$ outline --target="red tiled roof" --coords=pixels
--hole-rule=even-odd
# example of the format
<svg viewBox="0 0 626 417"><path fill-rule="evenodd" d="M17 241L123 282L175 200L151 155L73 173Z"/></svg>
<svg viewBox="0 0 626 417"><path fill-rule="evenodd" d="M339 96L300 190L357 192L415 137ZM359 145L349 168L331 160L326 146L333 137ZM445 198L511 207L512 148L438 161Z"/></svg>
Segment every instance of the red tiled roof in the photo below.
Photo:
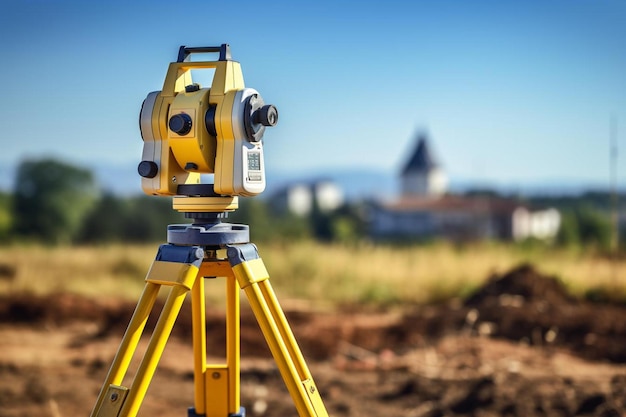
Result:
<svg viewBox="0 0 626 417"><path fill-rule="evenodd" d="M484 211L505 213L509 213L524 205L521 203L511 199L487 197L470 197L447 195L439 197L403 197L392 202L383 203L383 207L390 211L470 211L474 212L479 211Z"/></svg>

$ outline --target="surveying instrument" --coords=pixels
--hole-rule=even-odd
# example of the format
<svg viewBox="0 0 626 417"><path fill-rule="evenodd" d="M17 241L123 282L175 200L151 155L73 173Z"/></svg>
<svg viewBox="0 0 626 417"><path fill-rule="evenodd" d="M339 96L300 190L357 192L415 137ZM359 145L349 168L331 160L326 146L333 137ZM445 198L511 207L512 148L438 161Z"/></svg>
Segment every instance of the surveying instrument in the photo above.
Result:
<svg viewBox="0 0 626 417"><path fill-rule="evenodd" d="M145 286L90 417L135 417L138 412L187 293L191 292L194 369L194 406L188 409L188 417L245 417L245 408L240 406L240 288L244 291L300 417L328 417L326 409L269 281L269 276L255 245L249 242L249 226L222 222L227 213L238 209L238 196L256 196L265 190L265 178L262 139L265 129L277 123L278 113L274 105L266 105L257 90L245 87L240 64L232 60L228 44L217 47L180 47L177 61L170 64L162 90L149 93L142 106L139 121L143 144L142 160L138 167L144 192L150 195L173 196L173 208L191 219L194 223L167 226L167 244L161 245L145 280ZM207 364L204 278L220 278L226 281L226 358L223 364ZM169 287L167 298L131 384L122 385L161 286ZM203 88L192 80L192 70L214 70L211 88ZM220 54L217 61L191 61L192 54ZM201 184L201 174L214 174L214 184Z"/></svg>

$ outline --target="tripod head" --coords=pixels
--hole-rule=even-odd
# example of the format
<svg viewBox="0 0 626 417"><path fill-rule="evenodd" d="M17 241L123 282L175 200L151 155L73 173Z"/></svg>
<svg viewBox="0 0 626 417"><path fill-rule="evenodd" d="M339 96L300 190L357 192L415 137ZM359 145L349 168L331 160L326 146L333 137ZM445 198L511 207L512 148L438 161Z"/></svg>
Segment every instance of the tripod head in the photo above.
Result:
<svg viewBox="0 0 626 417"><path fill-rule="evenodd" d="M142 189L147 195L174 196L174 209L187 213L227 212L238 208L237 196L258 196L265 188L265 172L262 140L266 127L275 126L278 120L278 113L275 106L265 104L260 94L254 89L245 87L240 64L232 60L229 45L223 44L218 47L180 47L177 62L170 63L162 90L149 93L142 105L139 120L141 135L144 142L142 160L137 168L142 180ZM191 70L212 70L214 74L210 88L204 88L193 82ZM191 62L191 55L198 53L219 53L219 60ZM201 174L214 174L214 184L201 184Z"/></svg>

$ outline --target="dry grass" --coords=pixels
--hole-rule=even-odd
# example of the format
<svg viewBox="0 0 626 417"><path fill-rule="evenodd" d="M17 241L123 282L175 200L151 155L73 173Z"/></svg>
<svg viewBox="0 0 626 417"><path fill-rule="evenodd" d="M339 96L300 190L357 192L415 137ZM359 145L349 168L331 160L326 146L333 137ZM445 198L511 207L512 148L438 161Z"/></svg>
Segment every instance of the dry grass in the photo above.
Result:
<svg viewBox="0 0 626 417"><path fill-rule="evenodd" d="M313 242L300 242L287 245L272 244L258 248L271 275L271 281L281 299L306 299L319 305L360 304L382 305L424 303L466 295L478 287L493 273L502 273L523 262L531 262L543 273L560 278L574 295L582 295L591 288L609 288L612 293L626 294L626 263L579 252L516 247L497 244L485 244L459 247L445 243L397 248L364 245L349 247L338 245L325 245ZM40 294L67 291L95 297L123 297L136 300L143 287L143 278L154 258L158 245L131 246L116 245L101 247L68 247L48 248L40 246L15 246L0 249L0 293L27 291ZM222 292L212 296L218 303Z"/></svg>
<svg viewBox="0 0 626 417"><path fill-rule="evenodd" d="M14 267L16 273L12 280L8 276L0 282L0 292L31 292L37 294L68 291L93 296L120 296L132 298L138 297L143 287L142 275L147 271L154 257L154 248L138 246L125 246L88 247L59 247L51 248L40 246L17 246L0 249L0 265L8 265Z"/></svg>
<svg viewBox="0 0 626 417"><path fill-rule="evenodd" d="M626 263L577 251L557 250L534 247L526 248L500 244L479 244L461 247L445 243L395 248L389 247L363 246L351 248L334 245L321 245L309 242L280 248L271 248L262 252L266 264L270 265L273 282L292 296L320 300L329 300L332 304L343 303L425 303L466 296L483 284L492 274L502 274L522 263L531 263L543 274L558 277L573 295L582 296L591 288L608 288L622 294L626 293Z"/></svg>

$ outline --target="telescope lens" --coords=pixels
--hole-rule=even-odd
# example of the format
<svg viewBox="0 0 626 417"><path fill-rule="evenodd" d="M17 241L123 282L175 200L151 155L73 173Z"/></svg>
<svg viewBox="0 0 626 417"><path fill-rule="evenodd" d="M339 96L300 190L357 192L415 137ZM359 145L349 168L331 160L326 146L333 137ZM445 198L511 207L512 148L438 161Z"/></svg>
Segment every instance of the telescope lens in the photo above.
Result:
<svg viewBox="0 0 626 417"><path fill-rule="evenodd" d="M249 89L250 94L245 98L244 111L244 123L247 139L251 142L256 142L261 140L264 133L265 127L271 127L276 125L278 120L278 112L275 106L271 105L265 105L262 99L255 90Z"/></svg>
<svg viewBox="0 0 626 417"><path fill-rule="evenodd" d="M260 123L264 126L269 127L276 126L278 119L278 112L275 106L271 105L265 105L255 112L254 116L254 120L256 123Z"/></svg>

